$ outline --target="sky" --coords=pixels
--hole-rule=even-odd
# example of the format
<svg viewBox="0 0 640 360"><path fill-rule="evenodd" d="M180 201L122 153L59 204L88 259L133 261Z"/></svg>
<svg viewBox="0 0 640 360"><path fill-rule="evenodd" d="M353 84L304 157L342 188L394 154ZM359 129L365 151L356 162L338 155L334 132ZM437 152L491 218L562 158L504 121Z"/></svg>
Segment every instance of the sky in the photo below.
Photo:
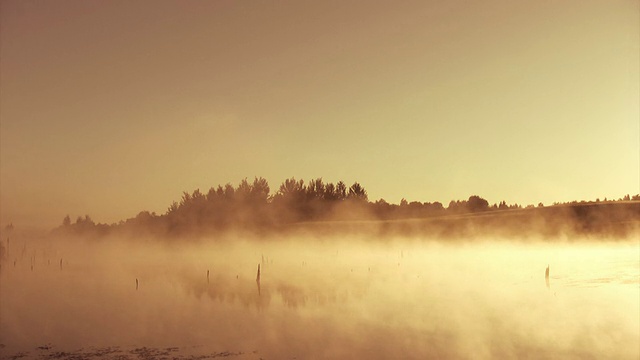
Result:
<svg viewBox="0 0 640 360"><path fill-rule="evenodd" d="M90 215L96 222L113 223L145 210L161 213L184 192L260 177L268 179L273 194L286 178L322 178L327 182L362 183L372 200L442 202L479 195L491 202L530 204L611 198L640 193L640 6L637 0L337 1L68 1L0 1L0 224L55 226L66 216Z"/></svg>

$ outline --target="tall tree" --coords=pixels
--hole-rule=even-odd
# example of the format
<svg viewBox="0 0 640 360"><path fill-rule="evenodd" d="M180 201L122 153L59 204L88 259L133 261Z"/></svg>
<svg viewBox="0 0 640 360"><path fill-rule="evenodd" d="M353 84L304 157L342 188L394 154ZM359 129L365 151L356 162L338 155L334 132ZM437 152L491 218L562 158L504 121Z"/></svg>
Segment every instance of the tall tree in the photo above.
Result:
<svg viewBox="0 0 640 360"><path fill-rule="evenodd" d="M339 181L336 185L336 192L335 192L337 201L338 200L342 200L346 199L347 195L347 189L346 185L343 181Z"/></svg>
<svg viewBox="0 0 640 360"><path fill-rule="evenodd" d="M368 196L366 190L357 182L355 182L349 189L349 193L348 197L355 200L364 201L364 202L368 201Z"/></svg>
<svg viewBox="0 0 640 360"><path fill-rule="evenodd" d="M255 177L251 189L251 196L252 200L258 203L266 203L269 197L270 189L267 180L261 177L259 178Z"/></svg>

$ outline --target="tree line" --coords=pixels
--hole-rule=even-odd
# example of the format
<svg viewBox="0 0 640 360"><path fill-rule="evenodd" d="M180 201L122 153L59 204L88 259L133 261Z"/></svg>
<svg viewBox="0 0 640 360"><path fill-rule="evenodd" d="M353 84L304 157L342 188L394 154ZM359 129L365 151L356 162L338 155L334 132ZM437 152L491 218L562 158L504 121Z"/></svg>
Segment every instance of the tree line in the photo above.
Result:
<svg viewBox="0 0 640 360"><path fill-rule="evenodd" d="M262 231L281 228L297 223L324 221L357 220L392 220L416 218L424 218L523 208L520 204L507 204L503 201L498 204L490 205L488 201L477 195L472 195L466 200L451 201L446 208L439 202L424 202L401 200L400 204L391 204L382 199L369 202L367 190L359 183L355 181L349 188L343 181L325 183L321 177L307 182L293 178L286 179L273 194L267 180L261 177L255 177L253 181L244 178L236 187L229 183L210 188L205 194L198 189L191 192L184 192L180 200L171 203L164 214L142 211L137 216L111 225L95 223L90 216L78 217L73 224L68 214L61 225L56 231L70 233L91 233L106 234L116 231L129 231L159 235L203 234L219 232L235 229ZM631 200L628 195L618 200ZM640 196L635 195L633 200L640 200ZM540 202L537 207L544 207Z"/></svg>

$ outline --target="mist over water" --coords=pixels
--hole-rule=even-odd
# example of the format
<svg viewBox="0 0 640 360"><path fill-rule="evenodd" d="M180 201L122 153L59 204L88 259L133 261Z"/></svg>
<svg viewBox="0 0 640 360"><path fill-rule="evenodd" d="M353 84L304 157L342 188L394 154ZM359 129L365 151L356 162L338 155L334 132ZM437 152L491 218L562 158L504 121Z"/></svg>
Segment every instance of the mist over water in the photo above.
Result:
<svg viewBox="0 0 640 360"><path fill-rule="evenodd" d="M239 236L220 241L181 242L174 244L116 239L48 240L12 239L2 264L0 282L0 357L11 358L18 353L34 359L54 350L72 355L103 347L115 352L92 358L114 358L117 350L129 358L141 358L139 349L168 349L174 357L203 354L252 359L323 358L604 358L637 359L640 355L640 254L637 242L512 242L492 238L467 242L401 238L373 242L361 237L317 239L300 235L268 240ZM548 285L544 273L548 265L550 270Z"/></svg>

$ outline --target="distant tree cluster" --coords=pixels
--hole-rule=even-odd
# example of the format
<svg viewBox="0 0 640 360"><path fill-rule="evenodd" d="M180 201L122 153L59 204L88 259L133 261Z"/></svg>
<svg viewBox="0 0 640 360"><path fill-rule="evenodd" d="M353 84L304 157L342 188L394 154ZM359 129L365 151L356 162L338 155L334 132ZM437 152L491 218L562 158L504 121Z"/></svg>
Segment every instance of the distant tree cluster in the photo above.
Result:
<svg viewBox="0 0 640 360"><path fill-rule="evenodd" d="M114 231L130 231L174 235L199 233L203 234L241 228L247 230L260 231L282 227L295 223L337 220L389 220L446 216L505 210L523 209L521 205L515 204L509 205L504 201L492 205L480 196L472 195L466 200L451 201L446 209L440 202L424 203L402 199L400 204L391 204L382 199L370 203L366 189L357 181L348 187L343 181L325 183L321 177L307 182L301 179L290 178L281 183L274 195L267 180L257 176L252 182L244 178L235 188L232 184L220 185L210 188L205 194L198 189L192 192L184 192L181 199L170 204L166 212L160 215L143 210L135 217L111 225L97 224L87 215L80 217L73 223L67 214L58 230L70 233L85 233L90 232L105 234ZM640 200L638 195L631 197L627 195L619 201ZM544 207L541 202L538 207ZM526 207L533 208L533 204Z"/></svg>
<svg viewBox="0 0 640 360"><path fill-rule="evenodd" d="M260 230L299 222L327 220L368 218L368 193L357 181L348 187L342 180L336 183L326 183L320 178L307 182L293 178L285 180L273 195L266 179L257 177L251 182L245 178L235 187L229 184L212 187L205 194L198 189L192 192L184 192L181 199L170 204L165 214L159 215L145 211L140 212L137 216L113 225L95 224L89 216L80 217L72 224L70 217L66 216L60 229L70 232L82 233L91 230L100 230L101 234L109 229L141 230L156 233L178 234L195 232L202 233L221 231L241 227L247 229Z"/></svg>
<svg viewBox="0 0 640 360"><path fill-rule="evenodd" d="M75 222L76 223L72 223L69 215L66 215L63 220L62 225L59 229L67 232L80 234L90 232L95 232L105 234L109 231L110 226L105 224L97 224L93 221L89 215L82 216L78 216Z"/></svg>
<svg viewBox="0 0 640 360"><path fill-rule="evenodd" d="M616 200L612 199L610 200L605 197L601 201L599 197L594 201L584 201L586 200L578 201L574 200L574 201L567 202L561 203L563 202L554 202L553 204L554 206L563 205L589 204L605 202L617 202L636 201L640 201L640 194L638 194L631 196L628 194L623 197L619 198Z"/></svg>

